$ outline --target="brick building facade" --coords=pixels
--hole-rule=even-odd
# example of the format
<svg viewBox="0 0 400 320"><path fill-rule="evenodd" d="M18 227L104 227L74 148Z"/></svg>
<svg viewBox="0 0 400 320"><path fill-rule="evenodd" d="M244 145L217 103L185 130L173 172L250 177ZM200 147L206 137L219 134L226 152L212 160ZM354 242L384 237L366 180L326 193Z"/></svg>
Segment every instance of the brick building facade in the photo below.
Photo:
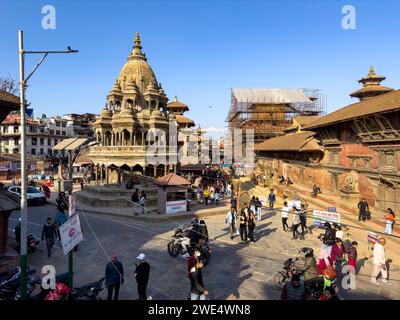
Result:
<svg viewBox="0 0 400 320"><path fill-rule="evenodd" d="M272 178L272 183L276 183L279 176L290 177L295 183L310 187L316 184L320 187L323 193L339 195L349 203L355 205L361 197L365 198L371 207L383 210L390 207L396 211L400 208L400 144L400 91L381 86L380 82L386 78L376 75L372 67L369 75L358 81L363 84L363 88L352 93L350 96L360 98L359 102L349 105L303 126L298 125L298 131L285 136L267 140L255 147L258 158L258 168ZM282 139L286 138L286 144Z"/></svg>

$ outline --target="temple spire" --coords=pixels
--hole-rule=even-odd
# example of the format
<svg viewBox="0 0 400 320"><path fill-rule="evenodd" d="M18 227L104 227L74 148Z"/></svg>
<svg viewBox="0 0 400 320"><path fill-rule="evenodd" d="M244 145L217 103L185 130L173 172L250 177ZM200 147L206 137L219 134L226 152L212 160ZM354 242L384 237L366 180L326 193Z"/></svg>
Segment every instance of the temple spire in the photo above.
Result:
<svg viewBox="0 0 400 320"><path fill-rule="evenodd" d="M135 38L134 41L134 48L137 48L142 49L141 44L140 35L139 37L139 32L136 32Z"/></svg>
<svg viewBox="0 0 400 320"><path fill-rule="evenodd" d="M375 75L376 75L374 70L371 64L370 69L368 76L370 78L371 77L375 77Z"/></svg>

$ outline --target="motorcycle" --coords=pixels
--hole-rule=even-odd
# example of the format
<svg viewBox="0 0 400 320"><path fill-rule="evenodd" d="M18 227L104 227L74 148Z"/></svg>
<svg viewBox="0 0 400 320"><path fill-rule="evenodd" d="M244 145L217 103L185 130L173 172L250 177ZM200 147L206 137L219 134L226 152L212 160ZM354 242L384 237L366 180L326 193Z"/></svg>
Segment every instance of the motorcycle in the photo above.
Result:
<svg viewBox="0 0 400 320"><path fill-rule="evenodd" d="M36 250L37 245L40 243L40 240L37 238L31 233L27 235L27 249L28 253L34 253ZM19 222L15 227L13 231L14 231L15 237L16 240L20 247L21 237L21 233L20 235L21 229L21 223ZM19 247L18 246L17 251L19 251Z"/></svg>
<svg viewBox="0 0 400 320"><path fill-rule="evenodd" d="M70 300L102 300L98 296L99 293L104 289L103 287L103 283L105 279L105 277L104 277L99 280L85 285L81 287L75 289L71 291L70 296Z"/></svg>
<svg viewBox="0 0 400 320"><path fill-rule="evenodd" d="M10 300L19 299L20 297L21 268L19 266L8 272L0 275L0 300ZM35 288L37 284L41 282L40 278L37 275L35 269L27 269L27 294L30 295Z"/></svg>
<svg viewBox="0 0 400 320"><path fill-rule="evenodd" d="M328 287L324 289L324 281L323 277L318 277L313 279L307 280L304 283L307 295L310 300L338 300L338 295L339 290L336 283L336 279L331 281L331 285Z"/></svg>
<svg viewBox="0 0 400 320"><path fill-rule="evenodd" d="M56 283L56 288L49 293L43 300L102 300L97 296L103 289L103 283L106 277L104 277L99 280L74 289L70 290L66 284L60 283Z"/></svg>
<svg viewBox="0 0 400 320"><path fill-rule="evenodd" d="M290 280L293 274L297 273L295 266L296 259L289 258L283 263L283 267L281 271L277 271L273 276L273 280L275 284L281 288L283 288L286 283Z"/></svg>
<svg viewBox="0 0 400 320"><path fill-rule="evenodd" d="M179 229L176 229L172 238L170 242L168 243L167 248L168 253L173 257L177 257L179 254L183 254L183 249L182 242L184 237L183 237L181 228L177 228ZM211 258L211 255L212 251L208 244L209 243L201 244L195 243L197 244L192 244L189 250L190 253L192 254L195 249L197 249L200 251L202 260L203 260L204 266L208 264Z"/></svg>
<svg viewBox="0 0 400 320"><path fill-rule="evenodd" d="M38 277L36 278L38 278L34 283L33 281L28 283L27 299L29 300L33 300L37 301L44 300L48 294L53 290L51 289L44 289L42 285L42 280ZM55 280L57 284L61 283L63 284L67 284L68 282L68 273L62 273L64 274L57 275ZM16 294L15 299L18 300L21 298L21 293L19 288ZM40 291L36 294L32 295L38 287L40 287Z"/></svg>

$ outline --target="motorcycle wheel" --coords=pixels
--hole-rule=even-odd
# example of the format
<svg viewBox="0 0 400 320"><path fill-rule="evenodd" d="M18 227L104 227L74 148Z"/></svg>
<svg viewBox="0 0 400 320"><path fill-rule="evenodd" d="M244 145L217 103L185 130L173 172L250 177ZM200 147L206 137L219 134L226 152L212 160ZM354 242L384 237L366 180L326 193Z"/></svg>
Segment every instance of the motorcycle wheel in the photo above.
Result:
<svg viewBox="0 0 400 320"><path fill-rule="evenodd" d="M180 249L179 251L179 246L175 245L173 241L172 241L168 243L167 248L169 254L173 257L177 257L179 255Z"/></svg>
<svg viewBox="0 0 400 320"><path fill-rule="evenodd" d="M278 287L283 288L285 284L286 280L287 277L281 272L276 272L273 276L273 280L275 285L280 286Z"/></svg>

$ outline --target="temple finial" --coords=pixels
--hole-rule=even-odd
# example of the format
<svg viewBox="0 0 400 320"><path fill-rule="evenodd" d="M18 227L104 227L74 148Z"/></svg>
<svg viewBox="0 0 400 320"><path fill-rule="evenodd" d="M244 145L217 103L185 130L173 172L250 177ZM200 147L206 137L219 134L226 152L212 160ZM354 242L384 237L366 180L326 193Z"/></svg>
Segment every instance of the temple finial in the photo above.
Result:
<svg viewBox="0 0 400 320"><path fill-rule="evenodd" d="M140 49L142 48L141 45L141 40L139 34L139 32L136 32L135 38L134 41L134 46L132 47Z"/></svg>
<svg viewBox="0 0 400 320"><path fill-rule="evenodd" d="M374 77L376 75L374 70L372 66L371 64L369 72L368 77Z"/></svg>

